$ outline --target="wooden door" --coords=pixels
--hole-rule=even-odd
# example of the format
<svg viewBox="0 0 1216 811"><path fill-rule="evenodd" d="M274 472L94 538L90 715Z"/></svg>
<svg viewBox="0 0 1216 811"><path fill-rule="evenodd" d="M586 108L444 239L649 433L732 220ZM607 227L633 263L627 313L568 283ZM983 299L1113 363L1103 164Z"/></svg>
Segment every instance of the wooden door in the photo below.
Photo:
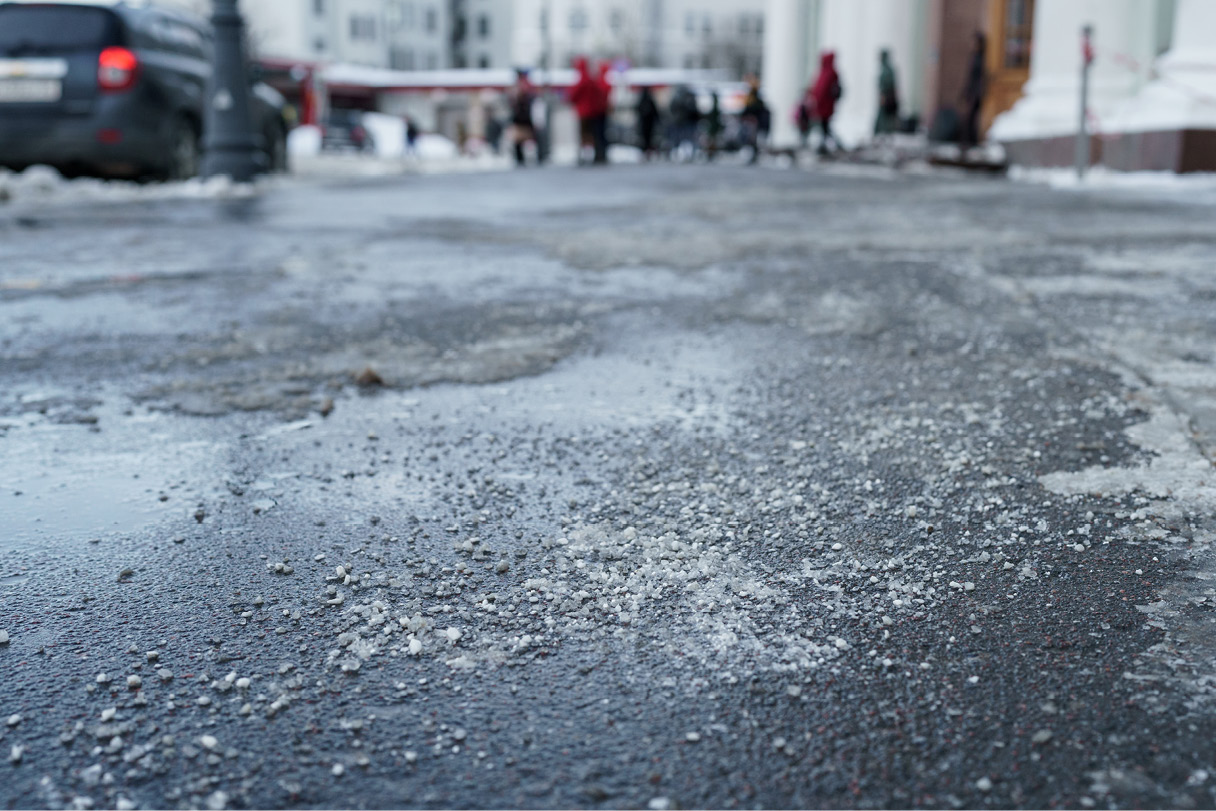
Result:
<svg viewBox="0 0 1216 811"><path fill-rule="evenodd" d="M981 115L981 125L985 132L996 116L1012 107L1021 96L1023 86L1028 79L1033 38L1033 23L1035 0L989 0L987 60L988 86Z"/></svg>

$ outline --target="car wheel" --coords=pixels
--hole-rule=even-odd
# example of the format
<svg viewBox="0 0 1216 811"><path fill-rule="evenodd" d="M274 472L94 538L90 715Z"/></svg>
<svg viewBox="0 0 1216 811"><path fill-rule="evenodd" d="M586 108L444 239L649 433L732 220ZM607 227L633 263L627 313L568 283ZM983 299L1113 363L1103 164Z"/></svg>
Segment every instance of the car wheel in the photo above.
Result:
<svg viewBox="0 0 1216 811"><path fill-rule="evenodd" d="M166 161L166 177L170 180L185 180L196 176L199 172L200 148L198 134L189 120L180 117L174 121L169 144L170 151Z"/></svg>

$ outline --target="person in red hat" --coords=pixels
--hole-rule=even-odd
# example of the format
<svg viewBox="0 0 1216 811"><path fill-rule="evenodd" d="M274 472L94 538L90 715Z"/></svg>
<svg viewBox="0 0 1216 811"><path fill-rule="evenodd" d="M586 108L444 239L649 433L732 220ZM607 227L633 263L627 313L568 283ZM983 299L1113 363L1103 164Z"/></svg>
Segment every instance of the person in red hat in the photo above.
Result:
<svg viewBox="0 0 1216 811"><path fill-rule="evenodd" d="M843 93L839 75L835 68L835 52L825 50L821 55L820 71L814 85L812 92L815 108L815 117L821 129L822 137L818 149L820 155L828 154L827 144L830 139L834 149L841 149L840 143L831 130L831 119L834 114L836 103L841 97Z"/></svg>

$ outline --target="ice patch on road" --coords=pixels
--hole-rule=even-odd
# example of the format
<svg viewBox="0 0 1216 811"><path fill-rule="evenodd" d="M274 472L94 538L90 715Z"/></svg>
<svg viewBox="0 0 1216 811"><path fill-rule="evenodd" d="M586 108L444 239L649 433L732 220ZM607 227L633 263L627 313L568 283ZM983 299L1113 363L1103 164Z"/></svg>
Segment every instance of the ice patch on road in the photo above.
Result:
<svg viewBox="0 0 1216 811"><path fill-rule="evenodd" d="M810 631L815 626L797 616L804 610L815 615L840 598L839 590L822 589L822 603L806 605L792 590L815 576L787 579L747 562L728 532L695 532L689 538L670 532L657 535L589 523L541 544L550 553L528 567L535 574L508 588L461 599L462 563L425 582L433 587L429 597L419 600L416 579L382 578L380 598L344 609L347 621L327 659L349 673L374 657L432 656L459 670L486 664L521 663L563 642L611 637L627 640L647 639L673 657L696 661L704 668L724 673L781 672L813 669L834 660L852 645L838 636ZM472 602L476 608L472 621L459 630L447 625L451 603ZM474 562L494 557L481 543L465 543L467 557ZM358 575L350 585L357 594L361 584L375 585L377 575ZM328 577L334 585L349 578L350 574Z"/></svg>
<svg viewBox="0 0 1216 811"><path fill-rule="evenodd" d="M1162 515L1169 516L1200 509L1210 511L1216 508L1216 473L1211 462L1202 455L1189 435L1190 429L1185 419L1163 407L1157 407L1147 421L1130 427L1126 432L1133 443L1156 454L1146 465L1131 467L1112 467L1094 466L1078 472L1056 472L1041 477L1040 481L1049 491L1066 495L1099 495L1106 497L1139 491L1161 500L1158 507Z"/></svg>
<svg viewBox="0 0 1216 811"><path fill-rule="evenodd" d="M1057 296L1062 295L1110 297L1121 296L1158 300L1165 296L1179 295L1181 291L1175 280L1164 280L1157 278L1127 279L1096 275L1070 275L1035 277L1020 280L1019 284L1026 291L1037 296Z"/></svg>

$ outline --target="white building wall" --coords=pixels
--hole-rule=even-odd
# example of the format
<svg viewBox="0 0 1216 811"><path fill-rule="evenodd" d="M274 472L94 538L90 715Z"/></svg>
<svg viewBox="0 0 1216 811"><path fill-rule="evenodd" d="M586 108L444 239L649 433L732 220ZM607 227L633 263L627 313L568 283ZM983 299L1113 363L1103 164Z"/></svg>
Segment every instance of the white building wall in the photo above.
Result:
<svg viewBox="0 0 1216 811"><path fill-rule="evenodd" d="M1043 0L1036 4L1030 74L1022 97L1011 110L997 117L989 131L989 138L1000 141L1015 141L1075 135L1079 124L1079 104L1081 57L1080 34L1082 26L1089 24L1094 27L1095 58L1090 77L1090 109L1098 130L1109 129L1117 108L1137 91L1144 81L1144 74L1130 68L1133 63L1148 64L1155 55L1157 9L1156 0Z"/></svg>
<svg viewBox="0 0 1216 811"><path fill-rule="evenodd" d="M763 94L772 111L772 127L769 144L777 148L786 148L798 145L801 137L791 114L803 97L807 85L806 66L808 53L816 43L810 40L812 14L818 13L818 4L810 0L768 0L766 8L766 31L764 37L763 69L761 73Z"/></svg>
<svg viewBox="0 0 1216 811"><path fill-rule="evenodd" d="M466 50L468 54L470 67L482 67L497 68L512 67L512 30L515 24L515 3L505 0L467 0L469 26Z"/></svg>
<svg viewBox="0 0 1216 811"><path fill-rule="evenodd" d="M381 0L325 0L336 5L336 17L332 34L334 41L334 58L340 61L371 66L384 66L387 59L387 45L383 21Z"/></svg>
<svg viewBox="0 0 1216 811"><path fill-rule="evenodd" d="M927 7L921 0L824 0L821 8L820 29L820 49L836 51L836 65L844 91L833 120L833 129L847 146L870 139L872 135L878 104L879 51L885 48L890 49L905 112L918 84Z"/></svg>
<svg viewBox="0 0 1216 811"><path fill-rule="evenodd" d="M1172 35L1168 51L1155 63L1156 78L1148 83L1138 94L1120 105L1110 117L1108 127L1115 132L1140 132L1197 129L1216 129L1216 36L1216 3L1209 0L1178 0L1174 12Z"/></svg>

